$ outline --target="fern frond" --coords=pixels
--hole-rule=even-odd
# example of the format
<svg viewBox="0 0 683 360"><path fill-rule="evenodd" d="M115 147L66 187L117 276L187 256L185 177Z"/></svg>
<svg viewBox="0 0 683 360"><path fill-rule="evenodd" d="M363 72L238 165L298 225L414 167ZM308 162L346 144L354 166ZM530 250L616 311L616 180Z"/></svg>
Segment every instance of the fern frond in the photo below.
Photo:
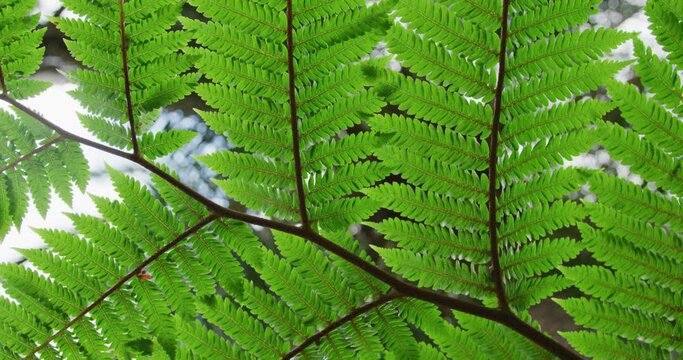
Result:
<svg viewBox="0 0 683 360"><path fill-rule="evenodd" d="M301 124L301 139L306 142L317 141L335 136L342 131L358 124L369 114L379 112L384 104L373 91L360 91L350 98L323 109L318 114L311 114L307 121Z"/></svg>
<svg viewBox="0 0 683 360"><path fill-rule="evenodd" d="M524 182L516 183L507 188L501 193L498 205L498 209L503 212L508 212L512 213L526 210L528 206L545 206L567 194L578 189L578 185L583 177L581 173L575 169L558 169L551 172L544 172L531 178Z"/></svg>
<svg viewBox="0 0 683 360"><path fill-rule="evenodd" d="M517 251L512 252L505 257L501 262L501 269L509 276L516 278L524 278L542 274L555 268L562 263L572 259L580 253L581 249L578 243L566 238L546 240L530 244Z"/></svg>
<svg viewBox="0 0 683 360"><path fill-rule="evenodd" d="M218 4L199 0L192 3L211 21L205 22L184 20L183 25L195 34L201 47L188 49L187 53L200 56L196 64L200 73L213 83L199 85L197 93L218 112L200 112L212 129L227 136L235 144L249 153L245 154L222 153L201 157L202 161L229 180L215 180L226 193L253 209L288 220L301 221L329 231L340 230L376 211L376 203L359 196L361 190L386 176L388 172L380 165L365 161L376 146L373 133L346 133L371 114L380 110L384 103L372 89L367 89L362 66L358 63L372 51L386 27L386 14L391 2L385 1L369 7L354 0L293 2L290 9L283 3L239 0ZM217 38L225 40L220 44L215 43Z"/></svg>
<svg viewBox="0 0 683 360"><path fill-rule="evenodd" d="M343 13L362 9L365 5L364 1L356 0L328 1L304 0L293 4L293 8L292 11L295 23L298 25L302 25L341 15Z"/></svg>
<svg viewBox="0 0 683 360"><path fill-rule="evenodd" d="M548 139L540 139L538 143L523 147L521 151L512 152L501 159L498 171L501 179L507 182L513 182L518 181L530 176L536 175L548 169L552 169L561 165L564 161L589 150L598 142L598 135L596 131L592 130L579 130Z"/></svg>
<svg viewBox="0 0 683 360"><path fill-rule="evenodd" d="M229 151L225 151L198 158L210 168L220 174L230 178L235 178L264 186L277 186L284 189L293 179L294 175L292 169L286 168L284 164L280 164L266 159L259 158L253 155L237 153Z"/></svg>
<svg viewBox="0 0 683 360"><path fill-rule="evenodd" d="M449 259L417 254L404 250L375 248L389 267L395 272L412 281L416 281L420 286L432 288L438 290L446 290L453 293L469 295L476 298L484 298L493 296L493 289L488 283L489 272L481 268L476 268L463 263L450 261Z"/></svg>
<svg viewBox="0 0 683 360"><path fill-rule="evenodd" d="M230 301L219 297L215 297L204 302L198 303L198 309L204 318L224 331L229 336L234 339L241 348L262 358L271 358L284 353L284 343L273 331L270 327L266 326Z"/></svg>
<svg viewBox="0 0 683 360"><path fill-rule="evenodd" d="M411 27L416 29L427 38L439 43L458 53L465 53L485 64L489 64L497 57L499 40L495 33L485 31L476 24L458 17L453 11L446 6L421 0L416 2L403 1L399 3L395 16L400 16L403 21L409 23Z"/></svg>
<svg viewBox="0 0 683 360"><path fill-rule="evenodd" d="M594 355L596 360L605 360L612 359L616 357L635 360L644 358L657 359L664 359L668 358L666 352L641 342L625 341L617 336L585 331L572 332L562 333L562 336L566 338L572 346L582 353Z"/></svg>
<svg viewBox="0 0 683 360"><path fill-rule="evenodd" d="M320 294L321 298L333 306L337 306L343 308L348 311L357 305L360 299L354 294L346 283L341 273L322 252L316 249L310 244L301 239L281 233L276 233L275 238L276 244L283 255L298 269L301 274L310 280L309 284L315 288Z"/></svg>
<svg viewBox="0 0 683 360"><path fill-rule="evenodd" d="M453 231L443 227L437 227L424 225L392 218L379 223L368 223L368 225L379 231L386 236L387 239L397 242L401 248L407 249L417 253L425 251L431 254L443 257L454 257L461 258L476 263L483 263L487 256L489 250L476 234L461 232L456 235Z"/></svg>
<svg viewBox="0 0 683 360"><path fill-rule="evenodd" d="M470 63L463 59L452 57L448 54L448 49L428 40L422 40L417 34L394 27L392 32L388 34L390 40L388 44L389 49L399 54L398 58L404 65L409 67L419 76L424 77L433 82L447 86L449 91L459 92L475 98L481 98L485 101L492 99L494 94L494 84L495 80L492 73L486 72L484 68Z"/></svg>
<svg viewBox="0 0 683 360"><path fill-rule="evenodd" d="M538 6L532 1L515 5L520 10L524 10L515 15L510 25L510 41L517 43L525 43L530 40L532 41L552 34L556 32L582 24L588 16L597 11L598 0L576 2L569 0L559 0L551 3L546 6Z"/></svg>
<svg viewBox="0 0 683 360"><path fill-rule="evenodd" d="M388 78L394 84L383 91L388 101L409 114L450 129L454 129L464 135L476 136L480 134L484 136L490 133L490 119L492 115L492 109L466 100L460 96L428 82L417 80L411 78L394 75Z"/></svg>
<svg viewBox="0 0 683 360"><path fill-rule="evenodd" d="M340 139L322 143L315 147L308 149L302 155L302 165L305 170L314 170L331 169L337 166L342 166L354 164L371 155L377 146L378 142L377 136L372 132L360 132L360 133L348 135ZM370 166L377 168L377 164L372 163L364 163ZM367 175L373 176L372 173Z"/></svg>
<svg viewBox="0 0 683 360"><path fill-rule="evenodd" d="M229 56L254 65L264 69L278 69L283 72L286 65L286 60L283 54L285 50L283 45L273 41L264 40L263 38L249 34L247 30L235 25L223 25L213 22L205 23L200 21L187 19L181 19L184 28L192 31L193 38L200 44L213 51L224 53Z"/></svg>
<svg viewBox="0 0 683 360"><path fill-rule="evenodd" d="M683 193L683 174L681 171L680 160L670 156L648 140L646 137L640 137L636 132L627 130L616 126L601 126L601 134L602 142L611 155L625 165L631 166L632 171L638 174L648 181L656 182L658 186L662 187L677 194Z"/></svg>
<svg viewBox="0 0 683 360"><path fill-rule="evenodd" d="M602 118L605 114L614 108L614 105L604 102L593 100L584 100L586 101L574 102L566 104L559 104L552 106L549 110L526 114L516 117L513 121L506 125L501 134L501 142L513 149L522 144L563 134L572 131L583 129Z"/></svg>
<svg viewBox="0 0 683 360"><path fill-rule="evenodd" d="M0 225L0 237L5 235L11 225L20 226L28 208L28 194L30 193L34 204L42 216L46 215L50 202L50 192L53 188L58 196L69 205L72 200L72 186L76 185L83 191L89 179L89 167L80 148L54 132L43 127L25 114L18 112L14 115L1 110L0 140L3 148L3 154L0 158L2 176L0 176L0 209L3 215Z"/></svg>
<svg viewBox="0 0 683 360"><path fill-rule="evenodd" d="M562 268L564 275L575 282L582 292L594 297L630 308L664 317L671 317L679 320L683 315L683 307L681 307L681 294L672 292L671 290L654 285L630 275L619 272L613 272L607 269L594 266L580 266L568 268Z"/></svg>
<svg viewBox="0 0 683 360"><path fill-rule="evenodd" d="M208 329L198 320L190 322L178 317L176 321L179 339L183 341L193 354L207 358L216 357L238 360L247 359L246 354L235 345L227 342L218 335Z"/></svg>
<svg viewBox="0 0 683 360"><path fill-rule="evenodd" d="M16 99L25 99L37 95L49 87L47 82L29 79L38 69L43 59L44 48L40 47L46 28L36 29L40 14L30 14L35 4L33 1L22 0L5 3L0 14L0 66L0 90L3 95L8 95Z"/></svg>
<svg viewBox="0 0 683 360"><path fill-rule="evenodd" d="M591 190L599 196L601 203L611 207L625 214L642 221L655 223L659 225L669 225L674 232L679 233L683 232L683 209L680 205L680 201L676 198L668 198L650 190L629 182L622 181L613 176L602 174L595 174L590 181Z"/></svg>
<svg viewBox="0 0 683 360"><path fill-rule="evenodd" d="M50 191L54 190L63 201L70 205L73 197L72 186L77 185L81 190L85 189L89 176L88 166L79 148L67 143L63 137L47 128L28 115L15 108L0 111L0 146L2 154L0 158L0 237L1 240L13 225L19 228L28 208L28 194L30 193L34 204L42 216L46 216L50 203ZM4 99L24 99L37 95L48 87L48 83L28 78L37 71L42 61L44 50L40 45L46 28L37 29L39 14L29 15L34 5L33 1L17 1L4 3L0 15L0 91Z"/></svg>
<svg viewBox="0 0 683 360"><path fill-rule="evenodd" d="M654 1L647 4L645 10L648 17L651 21L650 28L657 39L657 42L668 52L667 59L680 68L683 67L683 45L680 40L680 36L683 32L683 28L680 23L683 18L683 9L678 2L670 0L662 0L660 1Z"/></svg>
<svg viewBox="0 0 683 360"><path fill-rule="evenodd" d="M384 184L364 191L368 196L401 217L370 225L396 244L397 252L406 256L392 258L392 269L413 268L422 261L430 264L447 258L463 258L476 264L489 263L492 277L483 284L493 289L496 296L485 299L483 304L522 311L572 284L560 275L548 274L577 255L583 246L574 240L560 237L559 230L570 229L583 221L587 213L579 203L564 202L563 198L587 181L585 172L561 168L564 162L594 147L601 138L597 126L614 105L603 101L578 99L605 83L628 63L603 60L604 56L631 36L625 33L609 30L576 30L597 8L598 0L580 2L523 0L508 2L482 1L437 2L425 1L400 1L394 13L395 25L388 33L388 48L404 66L400 74L376 69L369 75L377 85L377 92L397 108L389 114L372 118L368 123L386 143L374 153L388 167L408 184ZM418 271L406 271L403 275L418 281Z"/></svg>
<svg viewBox="0 0 683 360"><path fill-rule="evenodd" d="M368 7L356 8L350 11L342 12L338 15L328 19L320 18L313 23L294 26L296 31L293 35L293 40L295 47L294 55L297 57L307 54L313 54L340 43L346 42L369 33L382 34L388 25L387 14L393 6L394 1L382 1Z"/></svg>
<svg viewBox="0 0 683 360"><path fill-rule="evenodd" d="M385 207L401 213L405 216L424 222L429 225L441 225L453 226L483 230L486 223L483 208L477 207L470 203L439 195L422 189L394 183L395 184L385 184L364 191L372 198L377 199Z"/></svg>
<svg viewBox="0 0 683 360"><path fill-rule="evenodd" d="M310 211L312 223L317 223L323 230L331 232L346 228L348 224L358 223L374 214L379 209L379 204L375 201L366 197L348 197L329 201L323 204L311 207Z"/></svg>
<svg viewBox="0 0 683 360"><path fill-rule="evenodd" d="M683 141L683 127L680 120L652 100L647 99L644 95L640 94L635 87L629 85L625 85L614 82L608 87L611 96L613 97L615 102L619 105L624 117L632 124L634 129L645 136L645 138L673 156L677 158L683 155L680 145Z"/></svg>
<svg viewBox="0 0 683 360"><path fill-rule="evenodd" d="M214 180L214 182L222 188L227 193L250 208L263 212L268 216L276 216L283 219L290 220L296 219L298 214L295 198L287 190L274 188L272 189L268 187L230 180Z"/></svg>
<svg viewBox="0 0 683 360"><path fill-rule="evenodd" d="M400 172L401 176L413 185L428 188L437 193L458 198L468 198L478 201L484 201L487 193L486 185L488 178L484 175L479 176L474 172L460 169L456 166L430 158L429 159L397 147L387 147L375 152L386 166Z"/></svg>
<svg viewBox="0 0 683 360"><path fill-rule="evenodd" d="M65 6L82 17L78 19L51 19L69 39L65 42L73 57L88 68L72 72L68 75L80 87L70 93L94 116L83 116L84 125L102 140L114 146L125 148L132 146L134 152L138 153L138 137L148 130L151 125L149 118L156 116L157 109L179 100L189 94L196 80L194 75L185 74L193 64L193 58L179 52L190 39L189 33L168 30L176 23L183 3L177 0L159 1L127 1L119 3L90 3L79 0L65 1ZM113 134L109 124L119 127L126 122L130 133L126 145L120 137L126 131L120 128ZM152 159L162 156L164 151L153 149L144 154ZM145 134L145 143L154 138L153 134ZM167 135L177 139L178 135Z"/></svg>
<svg viewBox="0 0 683 360"><path fill-rule="evenodd" d="M571 202L563 202L559 201L549 206L542 206L529 209L523 212L518 216L509 218L501 223L500 228L500 241L504 244L517 244L526 242L530 240L535 240L559 228L574 224L585 217L585 210L580 206Z"/></svg>
<svg viewBox="0 0 683 360"><path fill-rule="evenodd" d="M539 107L544 107L554 102L567 100L595 89L613 77L627 63L610 61L595 61L586 64L564 68L554 72L543 73L540 77L530 79L528 86L515 86L516 80L510 79L503 95L504 111L508 112L513 115L520 115L534 111Z"/></svg>
<svg viewBox="0 0 683 360"><path fill-rule="evenodd" d="M675 291L680 291L683 286L683 271L679 270L678 262L664 257L659 256L634 246L627 242L622 241L611 234L581 227L582 233L586 242L587 248L599 259L611 267L634 276L643 277L664 287L669 288Z"/></svg>
<svg viewBox="0 0 683 360"><path fill-rule="evenodd" d="M75 231L37 230L48 248L21 251L31 266L1 265L0 280L8 293L0 301L0 357L138 359L363 358L528 358L575 357L543 332L528 309L574 285L589 298L557 300L579 325L596 331L565 334L578 350L592 356L601 340L611 355L628 349L651 358L681 353L681 244L679 118L677 69L637 44L638 69L651 96L609 80L628 63L604 60L609 51L630 37L618 31L579 29L585 18L596 10L598 1L493 0L380 0L371 4L361 0L189 0L200 14L200 20L178 18L185 3L178 0L63 0L76 19L51 19L68 35L67 46L84 68L69 74L79 87L72 93L88 112L80 117L87 130L116 149L74 136L26 110L0 124L0 191L0 235L21 222L30 192L40 212L47 211L52 190L69 202L74 184L84 189L89 171L72 138L130 160L155 173L149 185L108 168L119 201L92 197L101 216L68 214ZM259 215L239 214L186 187L171 171L148 160L169 155L194 138L194 133L178 130L151 132L160 109L194 91L213 109L199 112L211 129L229 140L231 149L197 157L217 174L214 182L233 200ZM10 26L3 25L8 13L0 10L0 72L27 77L37 67L39 34L23 0L11 0ZM647 188L604 174L562 167L563 163L598 144L649 182ZM655 0L660 8L647 7L654 31L674 62L679 60L675 48L683 9L671 0ZM399 74L385 68L388 58L366 60L386 34L387 47L404 68ZM16 90L4 82L2 99L24 109L12 100L41 88L27 81ZM599 120L616 106L622 107L627 132ZM587 181L599 204L582 204L569 195ZM607 82L614 103L580 99ZM565 265L586 249L597 265L569 268ZM357 235L364 224L380 232L367 239ZM30 54L5 64L5 53ZM447 313L436 304L466 312Z"/></svg>
<svg viewBox="0 0 683 360"><path fill-rule="evenodd" d="M381 37L372 32L364 35L359 36L344 42L338 43L323 49L318 49L308 57L301 58L296 64L300 69L297 73L297 85L304 86L323 80L331 73L339 69L341 64L358 62L367 54L367 49L378 43Z"/></svg>
<svg viewBox="0 0 683 360"><path fill-rule="evenodd" d="M393 134L392 145L418 153L429 152L432 158L446 163L450 163L465 169L480 170L485 168L488 152L485 144L480 144L475 138L463 136L452 130L439 126L431 126L426 123L400 116L394 115L390 116L377 116L369 122L377 132Z"/></svg>
<svg viewBox="0 0 683 360"><path fill-rule="evenodd" d="M210 105L220 110L226 114L210 112L200 112L201 115L206 118L206 122L213 127L220 133L225 132L220 128L227 118L234 116L249 121L254 121L259 125L271 127L275 130L282 130L287 124L287 112L285 107L268 101L265 99L241 93L234 88L226 88L218 86L214 84L200 84L195 91Z"/></svg>
<svg viewBox="0 0 683 360"><path fill-rule="evenodd" d="M259 269L262 279L271 285L271 290L288 303L293 310L302 312L305 316L303 317L306 322L312 321L318 324L331 321L332 317L331 309L316 294L308 284L304 283L302 278L294 268L285 260L270 252L264 253L264 261L263 266Z"/></svg>
<svg viewBox="0 0 683 360"><path fill-rule="evenodd" d="M154 159L168 155L180 149L197 136L197 133L185 130L172 130L155 133L145 133L140 138L140 149L142 153L149 158Z"/></svg>
<svg viewBox="0 0 683 360"><path fill-rule="evenodd" d="M650 92L654 94L654 98L679 116L683 116L683 108L681 105L681 93L683 93L683 88L680 78L676 72L676 68L654 55L650 49L645 47L641 42L635 41L635 49L638 60L638 64L635 67L640 79Z"/></svg>
<svg viewBox="0 0 683 360"><path fill-rule="evenodd" d="M655 224L648 223L619 212L612 208L597 204L588 208L592 221L602 229L625 239L634 246L653 252L660 256L668 257L679 262L683 260L683 245L679 236L668 232Z"/></svg>
<svg viewBox="0 0 683 360"><path fill-rule="evenodd" d="M533 277L512 281L505 287L506 295L512 308L520 310L527 309L538 304L545 299L555 294L572 286L572 282L559 275L551 275L545 274L541 277ZM490 300L488 305L491 306Z"/></svg>
<svg viewBox="0 0 683 360"><path fill-rule="evenodd" d="M312 204L316 204L327 201L329 199L338 198L353 194L371 185L387 176L388 172L386 168L376 162L366 162L362 163L340 166L336 167L334 172L330 171L326 172L319 176L312 177L308 183L308 199Z"/></svg>
<svg viewBox="0 0 683 360"><path fill-rule="evenodd" d="M679 324L672 323L665 318L645 314L636 310L623 308L615 305L587 299L567 299L563 300L556 300L564 309L570 313L579 324L605 332L619 335L630 340L640 339L658 347L680 351L683 341Z"/></svg>
<svg viewBox="0 0 683 360"><path fill-rule="evenodd" d="M570 32L550 35L549 37L520 46L510 59L507 70L510 77L515 78L536 76L537 74L560 70L565 67L577 66L599 59L608 52L631 37L626 33L609 29L598 29L593 31Z"/></svg>
<svg viewBox="0 0 683 360"><path fill-rule="evenodd" d="M301 342L313 334L314 330L310 325L305 324L302 318L298 317L295 313L288 310L286 303L279 301L276 297L250 282L244 282L244 290L241 297L238 301L244 306L250 309L252 313L265 323L270 325L282 338L291 338Z"/></svg>
<svg viewBox="0 0 683 360"><path fill-rule="evenodd" d="M449 358L457 358L461 356L465 356L471 359L485 359L486 355L481 348L481 345L462 328L453 326L440 316L439 310L431 304L415 300L408 300L401 303L400 307L404 314L405 320L414 325L421 330L438 346L440 351L443 352L442 356Z"/></svg>
<svg viewBox="0 0 683 360"><path fill-rule="evenodd" d="M549 356L544 350L537 347L519 335L509 331L509 329L505 328L486 319L478 318L470 315L455 313L455 317L463 328L467 329L467 333L478 342L483 350L489 357L515 359L523 359L532 358L536 359L545 358Z"/></svg>

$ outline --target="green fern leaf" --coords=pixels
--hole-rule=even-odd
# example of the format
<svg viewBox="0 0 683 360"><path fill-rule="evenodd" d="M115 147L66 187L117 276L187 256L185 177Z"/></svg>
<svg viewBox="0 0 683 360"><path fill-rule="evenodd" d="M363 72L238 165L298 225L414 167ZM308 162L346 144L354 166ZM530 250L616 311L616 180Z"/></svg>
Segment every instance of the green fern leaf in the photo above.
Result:
<svg viewBox="0 0 683 360"><path fill-rule="evenodd" d="M676 325L670 322L665 318L644 314L638 311L627 309L614 305L586 299L567 299L565 300L557 300L559 304L573 316L578 324L597 329L605 332L617 334L627 339L633 340L639 338L656 346L667 347L680 352L682 342L681 337L680 325Z"/></svg>
<svg viewBox="0 0 683 360"><path fill-rule="evenodd" d="M48 83L27 78L36 72L41 64L45 48L40 47L46 28L36 29L39 18L38 14L29 15L35 4L33 1L21 1L4 2L0 18L0 24L2 28L0 32L0 72L2 76L0 82L2 94L11 96L16 99L25 99L37 95L49 87Z"/></svg>
<svg viewBox="0 0 683 360"><path fill-rule="evenodd" d="M394 271L408 279L417 282L420 286L429 287L439 290L447 290L451 292L468 295L478 298L485 298L493 295L493 288L481 285L489 275L487 271L481 268L477 269L458 262L452 263L445 259L416 254L403 250L395 250L375 248L387 264Z"/></svg>
<svg viewBox="0 0 683 360"><path fill-rule="evenodd" d="M193 74L184 74L193 64L194 58L178 52L190 39L190 35L181 31L167 32L176 23L183 3L176 0L160 1L131 1L121 2L120 6L113 3L94 4L80 0L65 1L65 6L83 18L79 19L51 19L69 39L65 42L73 56L88 68L71 72L69 77L80 87L70 93L94 116L82 116L83 124L103 141L121 148L132 147L135 152L139 152L137 141L146 142L151 160L175 149L176 145L164 145L167 149L160 149L158 143L152 146L150 142L163 135L143 134L150 126L148 118L156 116L157 109L179 100L188 95L197 79ZM177 134L170 134L162 143L168 143L170 138L182 142ZM122 123L127 123L128 128L123 127Z"/></svg>

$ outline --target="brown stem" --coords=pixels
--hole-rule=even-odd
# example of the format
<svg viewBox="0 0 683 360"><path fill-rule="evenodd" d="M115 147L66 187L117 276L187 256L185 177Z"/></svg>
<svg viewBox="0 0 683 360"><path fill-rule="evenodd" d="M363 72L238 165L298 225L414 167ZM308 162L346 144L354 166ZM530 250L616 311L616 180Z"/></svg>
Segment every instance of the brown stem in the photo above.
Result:
<svg viewBox="0 0 683 360"><path fill-rule="evenodd" d="M26 355L23 359L29 359L34 357L34 355L47 346L54 340L65 332L76 323L81 320L91 311L100 305L108 297L117 291L129 280L141 272L144 268L177 245L183 240L192 235L217 218L216 214L212 214L186 230L170 242L163 246L142 262L135 268L124 276L119 279L115 284L102 294L75 317Z"/></svg>
<svg viewBox="0 0 683 360"><path fill-rule="evenodd" d="M140 151L137 139L137 134L134 118L134 113L131 95L131 89L129 75L129 70L127 54L128 48L127 40L125 30L124 0L118 0L119 10L119 29L121 45L121 52L123 67L122 69L124 82L124 90L127 108L127 115L131 131L131 138L134 155L139 155Z"/></svg>
<svg viewBox="0 0 683 360"><path fill-rule="evenodd" d="M0 98L24 112L58 133L63 137L123 158L142 166L165 180L194 199L206 206L208 210L220 217L224 217L285 232L305 239L338 256L393 288L397 292L407 297L411 297L491 320L502 324L519 333L535 343L563 359L581 359L572 352L543 333L535 329L514 316L509 312L503 312L497 309L489 308L470 302L451 297L447 295L419 287L395 277L390 273L364 260L352 252L332 241L307 229L238 212L225 208L208 199L148 161L138 156L92 141L71 133L63 129L17 101L3 94Z"/></svg>
<svg viewBox="0 0 683 360"><path fill-rule="evenodd" d="M44 151L50 148L54 144L64 139L62 137L61 135L39 146L28 153L16 159L10 163L0 168L0 173L2 173L9 169L16 167L20 163L34 156L39 153Z"/></svg>
<svg viewBox="0 0 683 360"><path fill-rule="evenodd" d="M0 99L15 107L21 111L27 114L49 128L55 131L65 139L76 141L82 144L132 161L134 157L132 154L116 149L74 134L62 128L46 119L41 115L14 99L5 94L1 94Z"/></svg>
<svg viewBox="0 0 683 360"><path fill-rule="evenodd" d="M7 89L4 73L2 70L2 64L0 61L0 89L2 92L2 94L7 94L8 90Z"/></svg>
<svg viewBox="0 0 683 360"><path fill-rule="evenodd" d="M287 35L287 57L289 81L289 93L290 119L293 145L292 146L296 176L296 186L300 217L304 229L310 229L310 225L307 212L303 180L302 167L300 148L300 141L298 121L296 95L296 86L295 81L296 77L294 63L294 51L295 47L293 37L293 17L292 0L287 0L286 6L287 18L287 27L286 31Z"/></svg>
<svg viewBox="0 0 683 360"><path fill-rule="evenodd" d="M498 138L501 127L500 120L502 108L502 94L504 85L506 58L508 29L508 15L510 0L504 0L501 23L498 76L493 105L493 119L491 133L488 139L489 146L488 175L489 180L488 199L488 215L489 213L488 226L489 230L492 274L495 284L496 293L499 309L509 312L509 306L505 294L503 279L500 263L499 242L497 231L498 227L497 214L497 207L496 203L498 194L497 189L497 167L499 140Z"/></svg>
<svg viewBox="0 0 683 360"><path fill-rule="evenodd" d="M353 310L344 316L331 323L323 329L319 331L312 336L308 338L302 343L287 354L283 356L282 360L287 360L291 359L311 345L315 343L319 343L321 339L331 332L359 316L392 300L402 297L402 295L394 292L389 293L384 295L375 300L365 304Z"/></svg>

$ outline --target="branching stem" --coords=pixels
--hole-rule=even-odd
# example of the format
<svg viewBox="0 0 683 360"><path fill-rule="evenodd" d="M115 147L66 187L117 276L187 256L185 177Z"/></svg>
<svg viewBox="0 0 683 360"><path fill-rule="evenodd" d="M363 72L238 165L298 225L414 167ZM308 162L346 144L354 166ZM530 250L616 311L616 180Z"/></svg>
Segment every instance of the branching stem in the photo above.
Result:
<svg viewBox="0 0 683 360"><path fill-rule="evenodd" d="M10 163L0 168L0 173L3 173L9 169L15 168L19 164L48 149L53 145L60 141L64 139L60 135L41 145L29 152L16 159Z"/></svg>
<svg viewBox="0 0 683 360"><path fill-rule="evenodd" d="M66 131L34 111L3 93L0 98L58 133L65 139L72 140L131 161L143 167L167 181L178 189L202 204L213 214L211 219L223 217L288 233L305 239L338 256L391 287L402 296L415 298L462 312L488 319L506 326L563 359L581 359L576 354L551 338L516 317L510 312L482 306L476 303L452 297L448 295L416 286L404 280L395 277L390 273L364 260L359 256L334 242L308 229L234 211L221 206L200 194L150 162L137 155L129 153L101 144ZM71 321L46 341L42 347L31 352L33 355L81 319L95 307L91 304L80 316ZM115 292L126 280L122 280L118 288L106 292L100 303L108 296ZM138 268L142 269L154 259L141 263ZM190 234L202 228L196 224ZM158 250L169 250L175 245L167 246ZM155 259L164 253L162 251Z"/></svg>
<svg viewBox="0 0 683 360"><path fill-rule="evenodd" d="M501 129L500 119L502 108L502 95L504 84L507 46L508 26L508 15L510 0L504 0L502 12L500 38L500 44L498 66L498 74L494 100L493 105L493 119L492 123L491 134L488 139L489 146L488 175L489 182L488 197L488 228L490 240L491 264L491 273L494 281L499 310L509 311L509 307L505 293L502 270L501 271L499 248L497 210L496 204L498 193L497 165L499 141L499 133Z"/></svg>
<svg viewBox="0 0 683 360"><path fill-rule="evenodd" d="M303 168L301 159L299 130L296 97L296 78L294 60L294 51L295 47L293 37L293 15L292 0L287 0L287 6L286 10L287 14L287 30L286 28L287 38L286 42L287 50L287 60L289 83L289 95L290 117L292 140L292 147L296 176L296 188L301 222L304 229L310 230L310 225L308 217L303 180Z"/></svg>
<svg viewBox="0 0 683 360"><path fill-rule="evenodd" d="M124 0L118 0L119 10L119 20L120 46L122 61L122 68L124 84L124 90L126 101L127 112L131 133L131 138L134 155L139 155L140 151L137 139L137 131L134 118L134 111L131 96L130 76L128 62L128 43L125 30Z"/></svg>
<svg viewBox="0 0 683 360"><path fill-rule="evenodd" d="M136 267L124 276L119 279L115 284L102 294L75 317L26 355L23 359L33 359L35 354L50 344L54 340L65 332L76 323L81 320L91 311L103 303L109 296L117 291L132 278L139 274L144 268L156 260L161 256L176 246L182 241L195 233L208 224L218 218L214 213L186 230L171 241L159 249L143 261Z"/></svg>
<svg viewBox="0 0 683 360"><path fill-rule="evenodd" d="M336 329L353 320L359 316L369 311L395 299L402 297L402 295L394 292L390 292L373 301L367 303L351 311L346 315L333 322L307 339L287 354L283 356L283 360L289 360L306 349L310 345L319 343L321 339Z"/></svg>

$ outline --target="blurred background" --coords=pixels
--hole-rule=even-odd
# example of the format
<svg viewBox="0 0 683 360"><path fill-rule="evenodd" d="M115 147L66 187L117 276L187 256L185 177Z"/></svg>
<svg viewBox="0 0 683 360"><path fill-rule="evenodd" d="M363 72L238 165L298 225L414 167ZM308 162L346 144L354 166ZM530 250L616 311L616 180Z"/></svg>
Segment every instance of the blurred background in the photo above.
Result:
<svg viewBox="0 0 683 360"><path fill-rule="evenodd" d="M70 223L64 213L69 212L96 214L89 194L116 198L105 169L105 164L127 172L144 181L149 178L143 169L128 162L96 150L83 148L92 170L92 179L85 195L75 190L73 207L69 207L56 197L53 197L50 211L43 219L34 208L30 209L21 229L13 229L0 245L0 262L22 262L22 257L14 248L34 248L44 246L32 228L70 229ZM68 91L74 89L74 85L68 82L64 74L80 65L70 56L64 44L62 34L48 21L49 17L58 16L67 17L75 15L64 9L59 0L40 0L35 10L42 15L41 24L48 29L43 44L46 49L45 58L37 77L52 82L53 86L40 96L27 100L25 104L43 114L46 118L75 133L95 139L80 125L76 113L83 110L77 102L69 97ZM176 172L182 181L220 204L244 211L239 204L233 203L211 182L212 173L194 160L193 155L200 155L231 147L224 137L215 134L196 116L194 109L206 107L197 96L190 96L181 102L163 110L153 129L158 130L173 128L195 130L199 135L180 151L160 161ZM649 22L643 12L644 0L606 0L600 6L600 12L591 17L584 27L609 27L637 33L640 38L658 54L662 53L648 29ZM644 181L636 174L631 174L628 168L612 161L606 152L597 147L588 153L572 159L568 164L595 169L602 168L640 184ZM571 329L575 326L559 307L550 301L546 301L532 309L535 318L540 321L546 330L552 332ZM382 243L381 239L368 228L357 226L353 231L364 243ZM632 45L629 41L610 55L615 59L623 60L632 58ZM637 82L631 69L627 68L618 75L622 81ZM585 188L571 196L590 201L595 197ZM584 263L592 261L587 253L574 261ZM197 17L189 6L184 15L188 17ZM378 55L385 53L380 45L373 54ZM590 96L605 97L604 93L599 90ZM609 113L613 120L618 121L619 113ZM570 296L574 290L569 289L562 296ZM401 64L393 63L393 68L399 69ZM379 213L374 220L382 219Z"/></svg>

